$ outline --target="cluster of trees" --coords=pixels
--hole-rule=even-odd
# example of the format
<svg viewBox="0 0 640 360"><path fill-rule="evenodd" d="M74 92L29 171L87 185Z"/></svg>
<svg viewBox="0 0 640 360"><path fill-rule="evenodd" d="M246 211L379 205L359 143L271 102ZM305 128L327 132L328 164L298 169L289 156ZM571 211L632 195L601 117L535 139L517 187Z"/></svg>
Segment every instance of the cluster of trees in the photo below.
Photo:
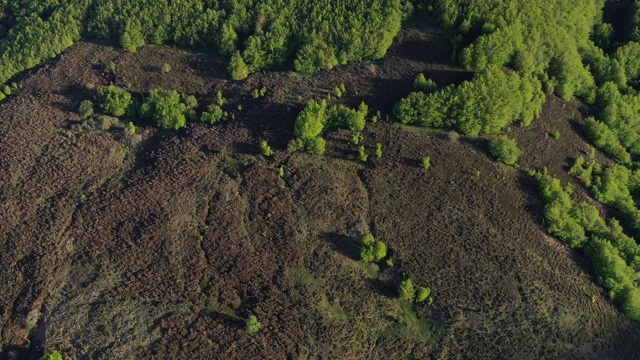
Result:
<svg viewBox="0 0 640 360"><path fill-rule="evenodd" d="M508 65L524 75L534 74L544 81L550 92L554 90L566 100L575 94L589 98L594 88L593 79L582 63L579 49L587 45L592 29L601 16L601 9L603 2L596 0L558 0L541 2L522 0L503 2L495 2L491 0L433 0L434 13L445 27L457 26L465 36L464 42L471 42L458 54L462 65L470 69L481 70L489 65L500 66Z"/></svg>
<svg viewBox="0 0 640 360"><path fill-rule="evenodd" d="M293 60L297 71L309 73L354 61L379 58L383 56L400 28L402 19L412 10L411 2L399 0L306 1L262 0L237 0L228 2L180 0L59 0L37 1L18 0L14 1L2 0L0 6L7 15L0 18L0 85L25 69L32 68L45 59L54 57L85 35L117 42L128 51L134 52L146 43L160 44L168 43L215 50L231 58L229 70L234 79L242 79L252 72L282 65L285 61Z"/></svg>
<svg viewBox="0 0 640 360"><path fill-rule="evenodd" d="M157 125L165 129L172 129L177 130L186 126L187 121L194 121L198 119L196 110L198 103L194 96L181 94L174 90L156 89L152 90L141 102L133 97L127 90L110 84L97 90L95 98L96 104L104 114L115 117L139 115L144 118L153 119ZM217 104L212 104L207 106L200 116L200 121L211 125L217 124L229 115ZM87 100L81 103L79 111L83 119L93 114L94 105L91 101ZM221 93L218 94L218 104L225 103Z"/></svg>
<svg viewBox="0 0 640 360"><path fill-rule="evenodd" d="M44 60L55 57L80 39L82 32L82 19L91 0L43 1L29 1L25 0L9 1L5 0L0 9L4 9L5 16L0 16L1 23L0 28L0 85L7 83L9 79L27 69L33 68Z"/></svg>
<svg viewBox="0 0 640 360"><path fill-rule="evenodd" d="M318 102L314 100L310 100L307 105L299 114L294 125L294 133L296 137L289 144L289 150L293 151L305 148L309 153L323 154L325 150L325 141L321 136L322 131L326 128L344 128L359 132L365 129L366 123L366 117L368 113L368 106L362 102L357 109L351 109L343 105L334 105L329 107L325 100Z"/></svg>
<svg viewBox="0 0 640 360"><path fill-rule="evenodd" d="M640 276L635 270L640 266L640 249L635 240L625 234L622 227L616 219L605 221L594 206L584 203L577 205L573 202L571 195L572 191L571 186L563 187L559 180L545 173L533 172L532 174L538 182L539 188L545 204L544 215L549 227L549 233L557 236L571 247L583 250L590 259L604 287L608 289L610 298L620 301L624 312L632 319L640 322L640 289L636 283Z"/></svg>
<svg viewBox="0 0 640 360"><path fill-rule="evenodd" d="M360 247L360 256L362 260L366 262L379 261L386 257L387 253L387 246L382 242L377 240L370 234L364 234L358 238L358 243Z"/></svg>
<svg viewBox="0 0 640 360"><path fill-rule="evenodd" d="M437 91L428 93L422 92L413 92L406 98L399 101L394 108L394 115L399 118L402 123L438 128L445 127L454 127L466 134L476 135L481 132L494 133L518 120L523 126L529 125L532 120L539 115L545 98L539 80L531 75L521 76L514 72L504 71L501 67L489 66L474 77L473 81L466 81L458 86L449 86Z"/></svg>
<svg viewBox="0 0 640 360"><path fill-rule="evenodd" d="M598 119L591 118L586 121L584 126L586 135L595 145L620 163L627 164L631 163L631 154L640 155L640 99L633 90L628 94L621 93L616 83L608 81L597 90Z"/></svg>
<svg viewBox="0 0 640 360"><path fill-rule="evenodd" d="M595 160L592 154L587 160L582 156L578 157L569 172L579 178L585 185L589 187L594 197L599 201L614 208L621 214L628 225L636 231L636 233L640 233L640 210L637 208L635 198L640 192L640 169L632 170L620 164L615 164L603 169Z"/></svg>
<svg viewBox="0 0 640 360"><path fill-rule="evenodd" d="M430 297L431 293L431 289L427 287L420 287L416 289L411 279L406 279L401 281L398 285L398 294L401 299L410 302L424 302L428 300L429 305L433 302L433 298Z"/></svg>

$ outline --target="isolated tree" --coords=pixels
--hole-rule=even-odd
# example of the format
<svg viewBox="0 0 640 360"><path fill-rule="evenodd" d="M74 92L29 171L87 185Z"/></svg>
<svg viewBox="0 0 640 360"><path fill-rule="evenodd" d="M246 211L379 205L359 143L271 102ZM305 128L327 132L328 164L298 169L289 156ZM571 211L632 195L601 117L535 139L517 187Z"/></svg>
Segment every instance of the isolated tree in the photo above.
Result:
<svg viewBox="0 0 640 360"><path fill-rule="evenodd" d="M259 149L262 155L267 156L267 157L273 155L273 152L271 148L266 140L262 140L259 144Z"/></svg>
<svg viewBox="0 0 640 360"><path fill-rule="evenodd" d="M165 129L171 129L178 130L186 125L186 116L191 109L186 106L181 100L180 94L174 90L156 89L151 91L149 95L141 107L141 114L146 117L150 117L154 119L158 125Z"/></svg>
<svg viewBox="0 0 640 360"><path fill-rule="evenodd" d="M412 282L411 279L405 279L399 283L398 290L399 295L400 299L410 302L413 302L416 294L416 291Z"/></svg>
<svg viewBox="0 0 640 360"><path fill-rule="evenodd" d="M255 315L251 315L248 319L245 320L245 329L250 333L256 333L260 331L262 326Z"/></svg>
<svg viewBox="0 0 640 360"><path fill-rule="evenodd" d="M511 165L516 163L522 153L518 147L516 141L505 136L498 136L490 141L489 146L489 150L492 155L496 157L496 159L506 164Z"/></svg>
<svg viewBox="0 0 640 360"><path fill-rule="evenodd" d="M108 115L119 117L124 115L133 102L131 94L124 89L112 85L108 85L98 90L96 97L96 101L103 112Z"/></svg>

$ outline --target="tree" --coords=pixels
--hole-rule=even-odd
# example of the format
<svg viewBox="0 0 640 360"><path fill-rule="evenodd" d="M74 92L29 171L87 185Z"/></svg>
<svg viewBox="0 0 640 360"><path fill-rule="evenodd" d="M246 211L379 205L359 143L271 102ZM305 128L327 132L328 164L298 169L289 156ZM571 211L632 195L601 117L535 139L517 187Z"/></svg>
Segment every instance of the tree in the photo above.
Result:
<svg viewBox="0 0 640 360"><path fill-rule="evenodd" d="M305 140L304 141L304 145L306 149L309 153L320 155L324 155L324 154L326 150L326 141L321 137L320 136L313 138Z"/></svg>
<svg viewBox="0 0 640 360"><path fill-rule="evenodd" d="M399 283L398 290L399 295L400 299L410 302L413 302L416 294L416 291L412 282L411 279L405 279Z"/></svg>
<svg viewBox="0 0 640 360"><path fill-rule="evenodd" d="M428 299L431 293L431 289L427 287L421 287L417 290L415 300L417 302L423 302Z"/></svg>
<svg viewBox="0 0 640 360"><path fill-rule="evenodd" d="M201 122L207 123L213 125L218 123L222 120L224 116L224 112L219 106L215 105L208 105L205 111L201 115Z"/></svg>
<svg viewBox="0 0 640 360"><path fill-rule="evenodd" d="M422 166L425 170L428 170L430 168L431 164L430 159L431 161L430 156L426 156L421 160Z"/></svg>
<svg viewBox="0 0 640 360"><path fill-rule="evenodd" d="M92 115L94 111L94 105L92 101L88 100L83 100L85 101L82 101L79 107L79 113L82 119L84 119Z"/></svg>
<svg viewBox="0 0 640 360"><path fill-rule="evenodd" d="M232 79L238 81L246 78L249 74L249 69L242 57L239 51L233 53L227 69L227 71L230 75Z"/></svg>
<svg viewBox="0 0 640 360"><path fill-rule="evenodd" d="M261 325L256 316L255 315L251 315L248 319L245 320L245 329L250 333L256 333L260 331L261 329Z"/></svg>
<svg viewBox="0 0 640 360"><path fill-rule="evenodd" d="M516 141L505 136L498 136L490 141L489 145L489 149L490 153L494 156L500 161L508 165L515 164L522 153L517 146Z"/></svg>
<svg viewBox="0 0 640 360"><path fill-rule="evenodd" d="M151 91L148 97L142 105L141 110L141 114L146 117L150 117L154 119L158 125L165 129L172 129L177 130L186 126L186 116L191 109L186 106L181 100L180 94L174 90L155 89Z"/></svg>
<svg viewBox="0 0 640 360"><path fill-rule="evenodd" d="M48 352L46 352L41 358L41 360L63 360L63 358L60 352L56 350Z"/></svg>
<svg viewBox="0 0 640 360"><path fill-rule="evenodd" d="M266 140L262 140L259 144L259 149L262 155L267 156L267 157L272 155L273 153L272 149L271 148L268 144Z"/></svg>
<svg viewBox="0 0 640 360"><path fill-rule="evenodd" d="M101 109L105 114L117 117L124 116L133 102L131 94L124 89L112 85L108 85L98 90L96 97L96 101Z"/></svg>
<svg viewBox="0 0 640 360"><path fill-rule="evenodd" d="M423 73L419 73L415 79L413 85L415 90L417 91L421 91L425 93L429 93L433 92L437 90L437 86L435 82L434 81L430 79L426 79Z"/></svg>
<svg viewBox="0 0 640 360"><path fill-rule="evenodd" d="M387 246L382 242L378 241L370 234L364 234L358 238L358 242L360 246L360 256L363 261L367 262L378 261L383 259L387 254Z"/></svg>

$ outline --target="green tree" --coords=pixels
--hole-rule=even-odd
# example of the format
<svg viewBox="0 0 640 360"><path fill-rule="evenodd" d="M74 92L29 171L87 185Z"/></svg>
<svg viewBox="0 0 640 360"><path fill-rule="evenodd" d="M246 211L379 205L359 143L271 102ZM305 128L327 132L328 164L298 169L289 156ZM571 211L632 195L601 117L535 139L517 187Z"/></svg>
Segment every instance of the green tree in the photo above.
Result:
<svg viewBox="0 0 640 360"><path fill-rule="evenodd" d="M490 141L489 146L489 150L492 155L496 157L496 159L506 164L511 165L516 163L519 158L522 154L517 145L516 141L505 136L498 136Z"/></svg>
<svg viewBox="0 0 640 360"><path fill-rule="evenodd" d="M177 130L186 126L187 115L191 109L185 104L181 100L180 94L176 90L153 89L141 107L141 113L143 116L153 118L159 126L165 129L172 129Z"/></svg>
<svg viewBox="0 0 640 360"><path fill-rule="evenodd" d="M63 360L63 358L60 352L56 350L51 351L47 352L39 359L44 360Z"/></svg>
<svg viewBox="0 0 640 360"><path fill-rule="evenodd" d="M251 315L248 319L245 320L245 329L250 333L256 333L260 331L262 327L260 323L255 315Z"/></svg>
<svg viewBox="0 0 640 360"><path fill-rule="evenodd" d="M131 94L124 89L112 85L108 85L98 90L96 97L96 101L101 110L106 114L117 117L125 115L133 102Z"/></svg>
<svg viewBox="0 0 640 360"><path fill-rule="evenodd" d="M360 256L363 261L367 262L378 261L383 259L387 254L387 246L382 242L378 241L370 234L364 234L358 238L358 242L360 246Z"/></svg>
<svg viewBox="0 0 640 360"><path fill-rule="evenodd" d="M434 81L430 79L426 79L423 73L419 73L415 79L413 85L415 90L417 91L421 91L425 93L429 93L433 92L437 90L437 86L435 82Z"/></svg>
<svg viewBox="0 0 640 360"><path fill-rule="evenodd" d="M400 299L410 302L413 302L416 294L416 291L412 282L411 279L405 279L399 283L398 290L399 295Z"/></svg>
<svg viewBox="0 0 640 360"><path fill-rule="evenodd" d="M416 303L417 302L422 302L426 301L429 297L431 293L431 289L427 287L421 287L417 290L415 298Z"/></svg>
<svg viewBox="0 0 640 360"><path fill-rule="evenodd" d="M267 156L267 157L273 155L273 152L271 148L266 140L262 140L259 144L259 149L262 155Z"/></svg>
<svg viewBox="0 0 640 360"><path fill-rule="evenodd" d="M249 69L242 57L239 51L234 52L228 65L227 70L233 80L237 80L236 81L244 79L249 75Z"/></svg>
<svg viewBox="0 0 640 360"><path fill-rule="evenodd" d="M427 157L423 157L421 161L422 165L422 167L426 170L428 170L431 166L431 161L430 156L425 156Z"/></svg>
<svg viewBox="0 0 640 360"><path fill-rule="evenodd" d="M219 106L215 105L208 105L205 111L201 115L201 122L207 123L213 125L219 123L224 117L224 112Z"/></svg>

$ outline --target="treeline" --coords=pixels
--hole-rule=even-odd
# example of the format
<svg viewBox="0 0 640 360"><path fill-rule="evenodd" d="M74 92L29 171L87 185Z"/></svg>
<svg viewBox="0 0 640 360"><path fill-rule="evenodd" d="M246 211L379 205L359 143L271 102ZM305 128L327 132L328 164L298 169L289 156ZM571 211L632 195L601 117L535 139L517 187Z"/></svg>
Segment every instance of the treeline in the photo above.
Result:
<svg viewBox="0 0 640 360"><path fill-rule="evenodd" d="M82 21L90 0L52 0L39 2L33 1L12 1L4 0L4 8L9 10L9 16L5 15L0 33L5 32L0 41L0 85L5 83L14 76L27 69L34 67L45 60L56 56L80 39L82 32Z"/></svg>
<svg viewBox="0 0 640 360"><path fill-rule="evenodd" d="M640 321L640 289L637 284L640 277L636 270L640 265L640 249L634 239L626 235L617 220L613 219L607 222L601 217L598 210L594 206L584 203L576 205L571 198L572 190L569 186L563 187L559 180L545 173L533 172L533 176L538 182L540 191L545 204L544 214L548 225L548 232L557 236L571 247L582 250L591 260L600 281L609 292L609 297L620 302L625 313L634 320Z"/></svg>
<svg viewBox="0 0 640 360"><path fill-rule="evenodd" d="M476 135L480 132L491 133L496 132L517 121L524 126L529 125L533 119L539 115L545 98L539 80L531 75L521 76L514 72L504 72L501 67L489 66L474 77L473 81L466 81L458 86L450 86L431 93L419 92L412 93L406 98L397 103L394 109L394 113L404 124L413 124L429 127L454 127L466 134Z"/></svg>
<svg viewBox="0 0 640 360"><path fill-rule="evenodd" d="M80 39L81 35L114 41L129 51L135 51L146 43L161 44L167 43L219 52L231 58L229 73L236 79L240 79L255 71L282 65L291 59L299 72L309 73L353 61L379 58L383 56L400 28L401 21L412 10L411 1L395 0L348 0L332 1L238 0L222 2L211 0L79 0L15 1L1 0L0 5L8 15L0 18L0 85L25 69L32 68L45 59L54 57Z"/></svg>

